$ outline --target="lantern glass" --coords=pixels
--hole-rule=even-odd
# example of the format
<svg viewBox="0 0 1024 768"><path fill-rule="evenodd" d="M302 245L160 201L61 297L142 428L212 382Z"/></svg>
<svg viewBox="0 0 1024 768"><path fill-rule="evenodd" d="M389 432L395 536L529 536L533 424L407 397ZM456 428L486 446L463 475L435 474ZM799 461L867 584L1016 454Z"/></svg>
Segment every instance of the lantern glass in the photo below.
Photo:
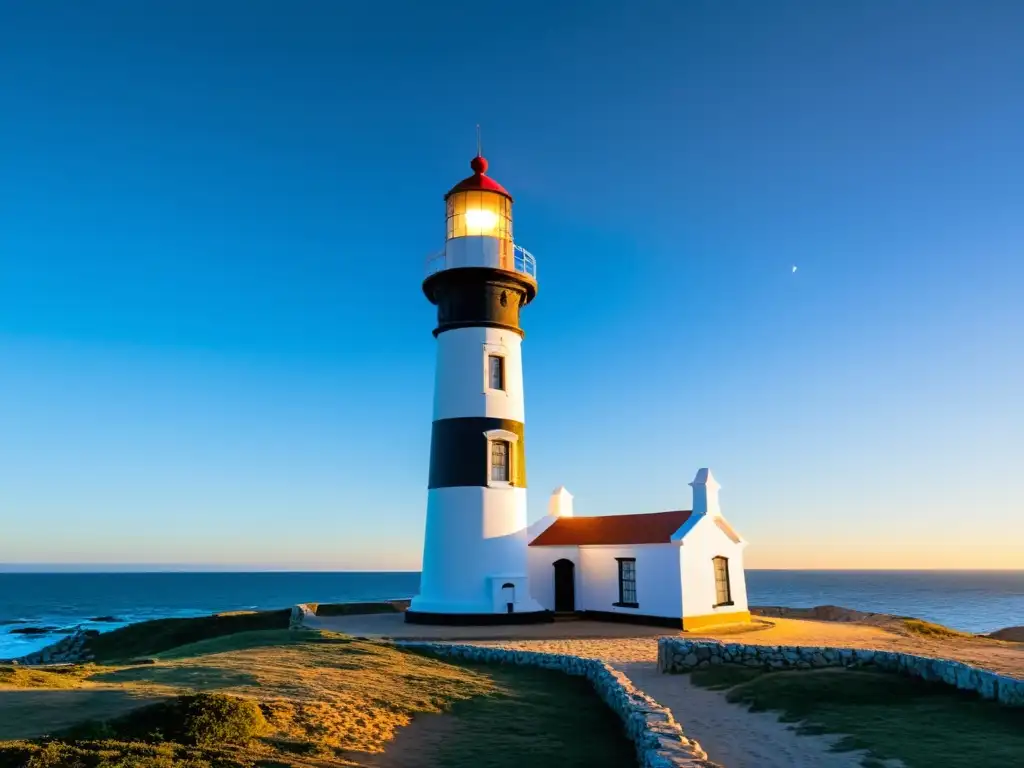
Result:
<svg viewBox="0 0 1024 768"><path fill-rule="evenodd" d="M447 199L447 239L470 236L488 236L512 242L511 202L509 198L494 192L473 190L452 193Z"/></svg>

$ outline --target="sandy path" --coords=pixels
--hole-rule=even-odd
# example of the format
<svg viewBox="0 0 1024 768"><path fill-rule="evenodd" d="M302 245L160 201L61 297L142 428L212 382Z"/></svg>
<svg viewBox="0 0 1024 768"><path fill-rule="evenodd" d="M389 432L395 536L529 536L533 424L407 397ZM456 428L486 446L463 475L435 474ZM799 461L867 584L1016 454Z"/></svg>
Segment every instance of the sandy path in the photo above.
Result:
<svg viewBox="0 0 1024 768"><path fill-rule="evenodd" d="M712 760L730 768L861 768L862 752L834 752L830 749L839 737L798 735L772 713L752 713L742 706L727 702L724 692L707 690L694 685L686 675L659 674L654 663L634 662L617 665L640 688L664 706L669 708L688 736L697 740Z"/></svg>
<svg viewBox="0 0 1024 768"><path fill-rule="evenodd" d="M1024 643L1004 642L992 640L945 638L933 639L895 633L879 627L848 623L772 618L771 623L758 630L739 633L727 630L704 633L674 633L662 630L661 635L679 634L688 638L715 638L723 641L765 645L828 646L891 650L962 661L983 668L1024 679ZM657 638L649 636L624 637L607 635L603 637L584 636L569 638L497 640L475 639L474 643L578 655L610 661L657 661Z"/></svg>
<svg viewBox="0 0 1024 768"><path fill-rule="evenodd" d="M582 638L556 640L478 641L473 644L574 655L605 660L625 672L639 688L670 709L686 735L698 741L711 759L730 768L861 768L862 753L838 753L829 750L838 737L798 735L772 713L750 713L747 708L727 702L724 692L706 690L693 685L687 676L662 674L657 671L657 641L653 638Z"/></svg>

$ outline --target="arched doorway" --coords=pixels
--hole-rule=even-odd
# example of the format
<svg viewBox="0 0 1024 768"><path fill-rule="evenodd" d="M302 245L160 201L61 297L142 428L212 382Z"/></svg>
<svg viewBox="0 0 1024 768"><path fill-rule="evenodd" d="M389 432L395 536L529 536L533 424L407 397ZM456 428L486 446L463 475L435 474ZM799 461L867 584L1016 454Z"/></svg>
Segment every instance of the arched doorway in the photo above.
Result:
<svg viewBox="0 0 1024 768"><path fill-rule="evenodd" d="M575 612L574 563L567 559L561 559L553 563L554 571L554 590L555 594L554 605L555 612Z"/></svg>
<svg viewBox="0 0 1024 768"><path fill-rule="evenodd" d="M515 586L511 583L504 583L502 586L503 601L506 603L507 611L510 614L514 612L515 594Z"/></svg>

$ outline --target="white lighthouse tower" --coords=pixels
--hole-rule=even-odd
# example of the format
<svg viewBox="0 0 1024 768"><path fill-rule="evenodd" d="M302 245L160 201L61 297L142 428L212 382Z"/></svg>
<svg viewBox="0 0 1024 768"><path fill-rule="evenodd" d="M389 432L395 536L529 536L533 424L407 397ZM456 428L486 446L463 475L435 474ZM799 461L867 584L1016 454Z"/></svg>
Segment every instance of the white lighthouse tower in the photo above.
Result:
<svg viewBox="0 0 1024 768"><path fill-rule="evenodd" d="M550 620L551 614L531 597L527 575L527 516L523 378L519 311L534 299L537 291L535 259L513 242L511 195L486 174L488 162L479 155L470 162L474 174L458 183L446 194L447 233L444 251L430 260L422 290L437 309L437 357L424 550L420 594L413 599L405 620L416 623L447 624L525 623Z"/></svg>

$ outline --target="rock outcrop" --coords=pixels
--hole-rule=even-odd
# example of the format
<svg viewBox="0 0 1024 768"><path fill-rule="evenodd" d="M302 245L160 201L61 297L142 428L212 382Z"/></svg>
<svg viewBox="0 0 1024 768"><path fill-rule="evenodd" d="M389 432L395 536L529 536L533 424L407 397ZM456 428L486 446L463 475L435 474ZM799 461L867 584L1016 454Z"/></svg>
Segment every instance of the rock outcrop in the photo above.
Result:
<svg viewBox="0 0 1024 768"><path fill-rule="evenodd" d="M991 633L988 636L994 639L1011 642L1015 642L1024 643L1024 626L1015 626L1001 629Z"/></svg>
<svg viewBox="0 0 1024 768"><path fill-rule="evenodd" d="M31 654L12 660L13 664L26 665L69 664L91 661L93 657L87 650L87 641L100 634L97 630L76 628L72 633L57 642Z"/></svg>

